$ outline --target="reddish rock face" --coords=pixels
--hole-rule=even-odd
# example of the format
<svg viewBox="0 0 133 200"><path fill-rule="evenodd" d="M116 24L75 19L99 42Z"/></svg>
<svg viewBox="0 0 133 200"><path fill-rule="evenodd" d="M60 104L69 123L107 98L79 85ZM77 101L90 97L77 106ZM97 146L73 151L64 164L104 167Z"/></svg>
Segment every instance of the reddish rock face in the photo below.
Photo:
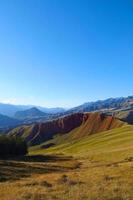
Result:
<svg viewBox="0 0 133 200"><path fill-rule="evenodd" d="M52 138L55 134L65 134L69 132L77 127L79 127L83 122L84 114L82 113L78 113L76 114L70 115L63 118L60 118L56 120L47 122L45 123L39 123L38 125L38 129L36 130L36 134L30 141L32 145L40 143L39 144L43 141L43 142L48 140ZM37 126L36 124L35 126ZM33 127L34 129L34 126Z"/></svg>
<svg viewBox="0 0 133 200"><path fill-rule="evenodd" d="M43 123L38 123L33 125L22 127L16 131L15 131L10 134L16 135L20 135L20 129L21 131L21 136L25 138L25 139L30 145L34 145L39 144L48 140L52 138L54 135L59 134L66 134L78 127L80 127L80 131L74 133L74 138L77 139L81 138L90 134L96 133L119 127L124 125L125 124L121 121L111 116L106 116L105 114L97 113L76 113L56 120Z"/></svg>

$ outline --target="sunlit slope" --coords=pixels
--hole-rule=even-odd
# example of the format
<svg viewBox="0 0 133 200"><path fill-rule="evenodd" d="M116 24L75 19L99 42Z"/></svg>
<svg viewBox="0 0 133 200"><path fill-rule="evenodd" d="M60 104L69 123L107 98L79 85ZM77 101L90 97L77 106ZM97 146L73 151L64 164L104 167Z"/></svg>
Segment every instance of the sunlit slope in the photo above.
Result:
<svg viewBox="0 0 133 200"><path fill-rule="evenodd" d="M86 123L84 123L76 130L71 131L72 139L79 139L92 134L98 133L109 130L116 128L117 128L121 127L125 125L123 122L118 119L111 116L107 116L105 117L104 113L103 115L99 115L99 113L94 113L93 115L89 115L89 116L85 122Z"/></svg>
<svg viewBox="0 0 133 200"><path fill-rule="evenodd" d="M102 134L100 133L111 129L118 128L125 126L127 126L127 124L123 122L118 119L111 116L106 116L98 113L94 113L92 114L85 114L84 116L84 120L82 124L76 128L65 134L57 133L59 134L53 135L55 136L51 139L42 143L39 145L34 147L34 149L42 148L46 148L57 145L67 143L71 143L75 142L79 140L95 134L97 133Z"/></svg>
<svg viewBox="0 0 133 200"><path fill-rule="evenodd" d="M39 153L63 153L77 155L82 155L80 156L89 155L93 155L104 154L113 153L114 156L115 154L115 152L124 152L123 154L127 153L127 156L129 156L133 155L133 126L128 125L123 127L95 134L84 138L83 139L75 140L68 141L68 142L64 140L64 143L63 143L47 149L31 149L32 151L30 152L34 154Z"/></svg>
<svg viewBox="0 0 133 200"><path fill-rule="evenodd" d="M65 136L63 137L67 140L76 140L87 136L93 134L124 126L127 123L125 123L118 119L112 116L109 116L102 113L77 113L70 115L60 118L56 120L50 121L43 123L38 123L30 125L24 126L19 127L11 131L9 134L13 136L18 136L23 137L30 146L36 145L40 145L47 142L52 139L56 137L60 134L60 136ZM52 144L56 144L55 142Z"/></svg>

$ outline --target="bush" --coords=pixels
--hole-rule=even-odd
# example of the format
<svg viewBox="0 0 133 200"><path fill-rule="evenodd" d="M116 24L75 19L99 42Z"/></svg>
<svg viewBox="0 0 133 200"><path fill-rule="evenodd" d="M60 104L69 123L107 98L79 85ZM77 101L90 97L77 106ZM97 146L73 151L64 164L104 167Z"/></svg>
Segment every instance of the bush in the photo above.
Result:
<svg viewBox="0 0 133 200"><path fill-rule="evenodd" d="M1 136L0 137L0 157L8 156L23 155L27 154L28 150L26 142L21 138L19 137L12 137L3 135Z"/></svg>

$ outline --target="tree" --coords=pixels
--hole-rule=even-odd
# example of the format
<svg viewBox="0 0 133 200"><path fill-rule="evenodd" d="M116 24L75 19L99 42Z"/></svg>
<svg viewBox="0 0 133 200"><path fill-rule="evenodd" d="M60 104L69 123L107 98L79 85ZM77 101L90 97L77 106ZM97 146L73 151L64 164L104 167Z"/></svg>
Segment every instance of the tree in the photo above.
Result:
<svg viewBox="0 0 133 200"><path fill-rule="evenodd" d="M5 135L1 135L3 136L0 136L0 157L9 156L13 156L26 155L28 152L28 148L26 143L22 138L18 137L13 137Z"/></svg>

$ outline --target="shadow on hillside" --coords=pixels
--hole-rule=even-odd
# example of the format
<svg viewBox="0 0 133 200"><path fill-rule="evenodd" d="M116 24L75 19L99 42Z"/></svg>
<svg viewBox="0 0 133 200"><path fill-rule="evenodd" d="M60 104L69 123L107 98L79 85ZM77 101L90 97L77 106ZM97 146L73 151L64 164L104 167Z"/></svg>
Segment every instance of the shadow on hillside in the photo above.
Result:
<svg viewBox="0 0 133 200"><path fill-rule="evenodd" d="M25 156L10 158L8 160L20 161L29 162L47 162L62 161L68 161L72 159L73 159L73 158L69 156L57 155L33 155L29 156Z"/></svg>
<svg viewBox="0 0 133 200"><path fill-rule="evenodd" d="M55 155L37 155L33 156L24 156L22 157L3 160L0 160L0 182L11 181L18 180L24 178L29 177L34 174L42 174L56 172L65 172L71 169L74 169L76 165L75 164L75 160L71 157L67 157ZM74 166L73 164L74 162Z"/></svg>

